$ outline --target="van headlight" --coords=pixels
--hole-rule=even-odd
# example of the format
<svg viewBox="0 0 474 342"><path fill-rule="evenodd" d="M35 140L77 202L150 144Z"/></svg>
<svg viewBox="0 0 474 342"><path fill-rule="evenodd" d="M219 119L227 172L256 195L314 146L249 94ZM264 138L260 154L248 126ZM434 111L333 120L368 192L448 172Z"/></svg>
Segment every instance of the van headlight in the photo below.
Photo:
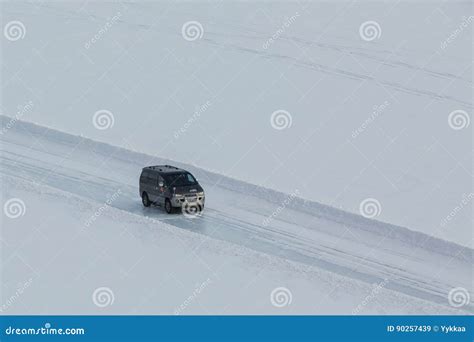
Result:
<svg viewBox="0 0 474 342"><path fill-rule="evenodd" d="M198 195L196 196L204 196L204 192L200 192L196 194Z"/></svg>
<svg viewBox="0 0 474 342"><path fill-rule="evenodd" d="M173 197L178 198L182 198L185 196L181 194L173 194Z"/></svg>

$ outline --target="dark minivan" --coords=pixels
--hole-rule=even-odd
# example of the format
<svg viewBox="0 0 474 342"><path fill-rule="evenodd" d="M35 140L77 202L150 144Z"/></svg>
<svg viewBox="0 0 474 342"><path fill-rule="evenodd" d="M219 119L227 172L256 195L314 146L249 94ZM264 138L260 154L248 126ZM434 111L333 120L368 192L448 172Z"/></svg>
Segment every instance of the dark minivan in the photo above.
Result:
<svg viewBox="0 0 474 342"><path fill-rule="evenodd" d="M185 170L169 165L159 165L157 166L149 166L142 169L139 182L139 192L144 206L148 207L152 204L156 204L164 207L167 213L171 213L174 208L183 208L186 206L195 206L202 210L204 209L205 195L203 189L192 174Z"/></svg>

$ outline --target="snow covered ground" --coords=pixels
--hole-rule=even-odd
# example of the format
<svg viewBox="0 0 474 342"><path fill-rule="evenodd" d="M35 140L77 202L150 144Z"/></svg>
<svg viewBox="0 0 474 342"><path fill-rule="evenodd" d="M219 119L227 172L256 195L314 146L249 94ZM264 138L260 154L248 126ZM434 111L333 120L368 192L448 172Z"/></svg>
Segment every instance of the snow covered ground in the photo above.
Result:
<svg viewBox="0 0 474 342"><path fill-rule="evenodd" d="M201 217L189 218L179 214L168 215L160 207L143 208L136 190L141 165L169 163L169 161L19 121L10 126L11 119L2 116L2 128L8 128L2 136L1 174L3 203L12 198L21 199L18 209L2 219L2 272L4 288L2 298L6 301L14 295L21 283L32 279L17 301L5 310L10 313L197 313L201 314L270 313L316 314L387 313L394 314L457 313L449 303L449 292L454 288L471 289L472 249L399 227L372 220L182 164L194 173L207 191L207 208ZM114 303L103 308L97 307L91 298L94 291L103 286L113 293ZM272 290L285 287L281 298L288 305L281 308L272 305ZM470 304L461 307L459 312L473 311Z"/></svg>
<svg viewBox="0 0 474 342"><path fill-rule="evenodd" d="M2 290L1 310L10 313L300 313L304 314L353 313L472 313L472 302L457 307L452 298L462 302L473 295L472 272L473 224L472 74L473 9L470 1L357 1L209 2L127 1L113 2L69 1L1 1L0 20L2 25L0 110L2 126L1 171L2 205L20 209L20 217L1 216ZM137 180L142 166L167 162L179 165L195 173L208 194L205 215L194 219L166 214L158 208L143 209L137 191ZM269 300L275 288L283 305Z"/></svg>
<svg viewBox="0 0 474 342"><path fill-rule="evenodd" d="M25 38L12 41L2 39L2 113L12 116L31 100L34 109L23 115L24 119L97 140L195 165L253 183L288 193L299 189L301 197L357 213L361 202L367 198L376 198L382 207L378 219L472 247L472 214L466 209L445 225L445 219L472 190L472 127L454 131L447 122L450 112L462 110L472 117L472 2L468 1L303 1L261 2L217 1L213 2L121 1L116 3L97 1L6 1L1 3L2 24L19 20L24 26ZM104 109L113 113L114 125L107 130L98 130L91 124L94 113ZM291 116L292 126L282 130L273 129L270 120L272 112L285 109ZM198 37L182 35L183 25L197 20ZM376 21L375 36L359 34L362 23Z"/></svg>

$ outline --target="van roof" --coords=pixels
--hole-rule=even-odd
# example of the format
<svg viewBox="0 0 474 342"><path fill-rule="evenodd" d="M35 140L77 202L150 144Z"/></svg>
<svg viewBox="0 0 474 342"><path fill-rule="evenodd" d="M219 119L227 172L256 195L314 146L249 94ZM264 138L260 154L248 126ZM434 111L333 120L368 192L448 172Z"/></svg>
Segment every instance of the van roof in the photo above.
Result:
<svg viewBox="0 0 474 342"><path fill-rule="evenodd" d="M154 166L148 166L143 168L143 170L150 170L159 172L164 173L171 173L182 172L186 172L185 170L178 168L174 166L168 165L158 165Z"/></svg>

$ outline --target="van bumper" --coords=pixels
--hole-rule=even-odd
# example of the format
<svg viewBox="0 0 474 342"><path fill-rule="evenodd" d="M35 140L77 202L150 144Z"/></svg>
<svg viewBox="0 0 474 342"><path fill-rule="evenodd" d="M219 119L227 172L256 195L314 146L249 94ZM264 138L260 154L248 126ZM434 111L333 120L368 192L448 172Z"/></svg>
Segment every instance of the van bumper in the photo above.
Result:
<svg viewBox="0 0 474 342"><path fill-rule="evenodd" d="M171 199L171 203L173 207L181 207L184 205L198 205L203 208L205 203L205 196L185 196L183 197L174 197Z"/></svg>

